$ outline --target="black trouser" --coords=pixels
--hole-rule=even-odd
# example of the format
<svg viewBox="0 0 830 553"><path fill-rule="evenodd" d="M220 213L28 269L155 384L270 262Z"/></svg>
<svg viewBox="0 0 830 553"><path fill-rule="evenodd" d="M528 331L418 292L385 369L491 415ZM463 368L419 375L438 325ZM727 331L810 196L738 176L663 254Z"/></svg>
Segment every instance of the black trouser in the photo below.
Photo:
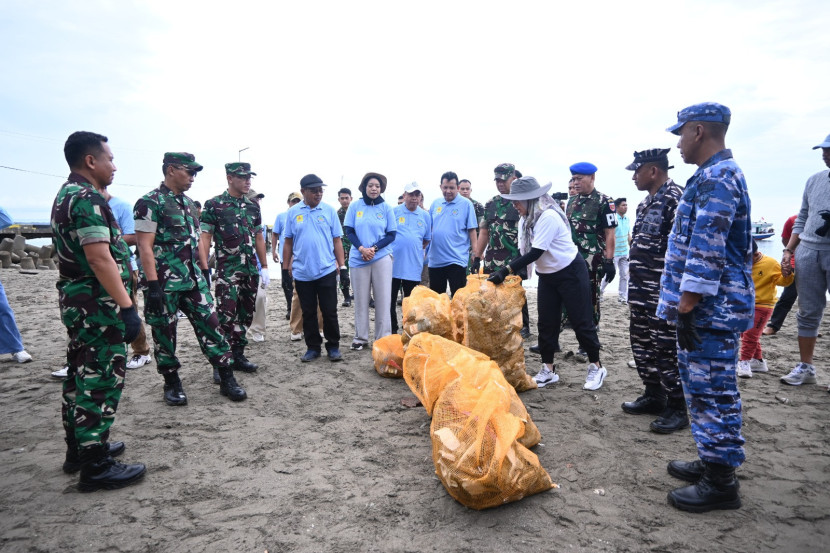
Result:
<svg viewBox="0 0 830 553"><path fill-rule="evenodd" d="M317 318L318 300L323 322L323 331L326 342L326 349L339 348L340 334L337 312L337 289L336 270L316 280L310 281L294 280L303 316L303 329L306 345L309 350L321 351L321 347L323 340L320 336Z"/></svg>
<svg viewBox="0 0 830 553"><path fill-rule="evenodd" d="M467 275L465 266L451 264L443 267L429 267L429 276L430 288L437 293L445 293L447 288L447 284L449 284L451 297L459 289L466 286L466 279Z"/></svg>
<svg viewBox="0 0 830 553"><path fill-rule="evenodd" d="M390 308L391 314L391 329L393 334L398 333L397 308L397 297L400 289L403 288L403 297L405 298L409 296L414 288L421 283L418 281L414 281L394 278L392 279L391 300Z"/></svg>
<svg viewBox="0 0 830 553"><path fill-rule="evenodd" d="M529 314L529 310L526 298L522 308L522 324L523 328L529 328L530 321Z"/></svg>
<svg viewBox="0 0 830 553"><path fill-rule="evenodd" d="M539 346L543 363L552 363L558 343L561 322L562 306L566 308L580 347L586 351L590 362L594 363L599 361L600 345L593 320L590 283L586 264L579 254L571 264L558 272L547 274L539 274L539 282L537 291L538 305L538 327Z"/></svg>
<svg viewBox="0 0 830 553"><path fill-rule="evenodd" d="M774 307L771 317L767 324L777 332L782 326L789 312L797 299L798 295L795 279L790 286L785 287L782 293Z"/></svg>
<svg viewBox="0 0 830 553"><path fill-rule="evenodd" d="M281 284L283 289L287 304L287 310L290 314L292 303L293 292L294 290L293 279L289 270L285 269L282 269L281 274Z"/></svg>

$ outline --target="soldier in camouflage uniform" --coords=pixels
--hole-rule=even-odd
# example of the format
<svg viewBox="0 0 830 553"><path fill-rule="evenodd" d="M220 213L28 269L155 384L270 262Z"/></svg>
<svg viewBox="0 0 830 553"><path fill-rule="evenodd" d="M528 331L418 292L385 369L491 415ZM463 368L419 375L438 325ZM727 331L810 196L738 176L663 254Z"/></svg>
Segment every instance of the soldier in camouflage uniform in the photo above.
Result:
<svg viewBox="0 0 830 553"><path fill-rule="evenodd" d="M700 459L692 462L672 461L667 468L669 474L696 484L671 491L668 497L670 503L683 511L702 512L717 509L735 509L741 506L735 469L745 461L744 440L741 434L742 418L736 371L740 333L751 327L754 317L754 288L752 279L750 202L743 173L725 146L725 136L731 117L730 109L715 102L689 106L678 113L678 122L667 130L680 136L678 147L685 163L697 165L698 169L688 181L678 206L666 253L657 314L666 320L676 322L679 370L691 419L692 432Z"/></svg>
<svg viewBox="0 0 830 553"><path fill-rule="evenodd" d="M251 189L251 176L256 176L249 163L235 162L225 164L228 189L205 203L201 219L200 259L208 259L211 242L215 241L216 274L215 279L216 310L224 335L230 346L234 362L234 368L246 372L255 372L258 366L245 357L244 350L248 343L246 333L253 320L260 277L257 265L257 256L261 260L263 284L267 287L270 277L268 272L265 243L261 228L261 212L258 204L246 197ZM214 367L214 382L221 383L218 368ZM207 273L208 268L206 262L200 266L203 273Z"/></svg>
<svg viewBox="0 0 830 553"><path fill-rule="evenodd" d="M114 420L124 384L126 358L126 343L135 339L141 324L129 293L130 279L130 252L104 194L114 175L113 157L105 136L88 132L75 132L67 140L63 151L72 173L59 191L52 207L51 222L54 249L59 258L59 279L57 283L61 319L67 330L69 341L67 348L68 376L63 385L62 418L66 435L67 451L63 469L67 473L80 471L79 490L84 491L119 488L136 482L147 472L144 464L122 464L111 459L125 450L123 442L108 443L109 430Z"/></svg>
<svg viewBox="0 0 830 553"><path fill-rule="evenodd" d="M511 202L503 198L501 194L509 194L511 184L517 178L515 165L508 163L502 163L494 169L494 180L497 187L498 193L484 205L484 217L479 220L478 240L474 252L474 260L471 268L473 272L478 272L482 257L484 262L484 273L492 274L499 269L506 266L510 261L520 256L518 241L520 215ZM530 336L530 324L528 307L526 301L522 309L522 325L521 336L526 339ZM528 277L526 273L522 275L522 279Z"/></svg>
<svg viewBox="0 0 830 553"><path fill-rule="evenodd" d="M660 282L669 235L674 222L676 209L683 190L668 177L669 164L667 155L670 149L652 149L634 153L634 161L625 168L634 172L633 179L638 190L648 192L647 197L638 206L630 252L630 280L628 290L630 313L630 341L638 373L645 386L645 392L635 400L621 404L624 412L631 414L650 414L661 416L650 424L651 431L667 434L689 426L684 396L677 367L676 329L674 325L656 315L660 289Z"/></svg>
<svg viewBox="0 0 830 553"><path fill-rule="evenodd" d="M351 247L351 243L344 233L341 239L345 257L345 265L339 268L340 287L344 297L342 307L350 307L353 298L350 292L349 259L349 255ZM337 214L342 228L347 211L352 199L351 189L343 187L338 191L338 200L341 206L337 211Z"/></svg>
<svg viewBox="0 0 830 553"><path fill-rule="evenodd" d="M134 208L135 227L139 254L142 264L142 284L145 289L145 320L151 326L158 371L164 378L164 399L169 405L178 406L188 404L178 372L181 365L175 354L178 316L176 311L181 310L191 322L201 349L220 376L220 393L235 401L244 400L247 396L234 378L230 349L213 306L208 273L199 268L207 266L207 259L200 259L199 238L199 220L194 202L183 193L191 188L195 175L203 168L191 153L169 152L164 155L162 168L165 178L159 187L140 198Z"/></svg>
<svg viewBox="0 0 830 553"><path fill-rule="evenodd" d="M588 264L589 275L591 280L592 302L594 313L594 323L599 329L601 284L605 276L610 283L617 273L613 263L615 247L615 228L617 224L615 214L615 204L611 198L595 189L595 175L597 168L592 163L581 162L570 166L572 177L570 181L575 185L576 195L570 197L567 206L567 215L571 226L572 238L580 253Z"/></svg>

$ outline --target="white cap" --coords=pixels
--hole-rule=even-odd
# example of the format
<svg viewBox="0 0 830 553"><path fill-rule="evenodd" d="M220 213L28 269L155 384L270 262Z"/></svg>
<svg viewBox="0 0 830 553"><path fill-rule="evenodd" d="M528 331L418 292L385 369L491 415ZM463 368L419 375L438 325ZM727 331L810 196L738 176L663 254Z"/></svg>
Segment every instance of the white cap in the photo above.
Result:
<svg viewBox="0 0 830 553"><path fill-rule="evenodd" d="M420 187L419 187L418 183L413 181L413 182L407 184L404 188L404 193L412 193L416 191L420 191Z"/></svg>

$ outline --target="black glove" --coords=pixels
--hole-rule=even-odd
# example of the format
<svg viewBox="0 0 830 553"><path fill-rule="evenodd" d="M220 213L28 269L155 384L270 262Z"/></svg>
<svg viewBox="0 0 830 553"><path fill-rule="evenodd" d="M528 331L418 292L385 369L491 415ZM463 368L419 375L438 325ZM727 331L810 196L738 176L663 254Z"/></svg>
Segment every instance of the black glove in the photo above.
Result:
<svg viewBox="0 0 830 553"><path fill-rule="evenodd" d="M145 295L145 305L147 312L157 315L161 315L163 312L164 294L162 289L158 280L147 281L148 289Z"/></svg>
<svg viewBox="0 0 830 553"><path fill-rule="evenodd" d="M490 275L487 280L496 284L501 284L509 274L509 269L506 267L502 267Z"/></svg>
<svg viewBox="0 0 830 553"><path fill-rule="evenodd" d="M471 270L472 274L476 274L480 271L481 263L481 258L478 257L474 257L473 262L471 266Z"/></svg>
<svg viewBox="0 0 830 553"><path fill-rule="evenodd" d="M603 259L602 263L604 271L605 277L606 282L611 282L615 278L616 274L616 269L614 265L613 259Z"/></svg>
<svg viewBox="0 0 830 553"><path fill-rule="evenodd" d="M340 268L339 271L340 281L341 283L348 282L349 282L349 279L348 268Z"/></svg>
<svg viewBox="0 0 830 553"><path fill-rule="evenodd" d="M206 281L208 289L212 288L211 287L211 281L210 270L208 269L202 269L202 273Z"/></svg>
<svg viewBox="0 0 830 553"><path fill-rule="evenodd" d="M677 320L676 329L678 345L683 349L690 352L698 350L702 342L695 328L695 317L694 310L684 313L677 313Z"/></svg>
<svg viewBox="0 0 830 553"><path fill-rule="evenodd" d="M139 333L142 323L134 306L120 309L120 317L125 325L125 333L124 335L126 343L131 343L136 339Z"/></svg>
<svg viewBox="0 0 830 553"><path fill-rule="evenodd" d="M517 270L515 274L521 278L523 280L527 280L528 278L528 271L527 266L525 266L518 270Z"/></svg>

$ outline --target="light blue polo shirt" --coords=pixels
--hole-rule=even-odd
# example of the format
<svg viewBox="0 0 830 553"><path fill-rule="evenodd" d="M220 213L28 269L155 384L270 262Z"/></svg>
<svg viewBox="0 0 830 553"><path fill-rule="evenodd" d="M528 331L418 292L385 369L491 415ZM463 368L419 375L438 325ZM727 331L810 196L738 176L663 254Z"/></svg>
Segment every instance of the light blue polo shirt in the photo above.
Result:
<svg viewBox="0 0 830 553"><path fill-rule="evenodd" d="M453 264L467 267L470 248L470 242L468 230L477 228L474 206L470 201L459 194L452 202L447 202L442 198L435 200L432 204L429 211L432 219L432 237L429 254L428 266L432 268L439 268Z"/></svg>
<svg viewBox="0 0 830 553"><path fill-rule="evenodd" d="M272 231L273 233L278 235L278 236L282 237L285 227L287 215L287 211L277 215Z"/></svg>
<svg viewBox="0 0 830 553"><path fill-rule="evenodd" d="M623 216L616 214L617 226L615 229L615 257L624 256L629 256L629 249L628 237L630 233L630 221L627 215Z"/></svg>
<svg viewBox="0 0 830 553"><path fill-rule="evenodd" d="M367 205L364 200L361 198L351 202L345 216L343 226L353 227L362 246L369 247L377 243L388 232L397 230L393 209L385 201L379 204ZM392 253L392 246L394 242L377 251L371 261L364 261L361 254L356 246L351 248L349 258L349 268L369 265Z"/></svg>
<svg viewBox="0 0 830 553"><path fill-rule="evenodd" d="M108 204L120 227L123 235L135 235L135 222L133 216L133 207L125 201L112 195L108 201ZM138 269L135 255L131 255L130 259L131 269L134 271Z"/></svg>
<svg viewBox="0 0 830 553"><path fill-rule="evenodd" d="M429 240L431 235L431 219L428 212L418 206L414 212L407 209L404 203L394 208L394 214L397 226L396 240L392 243L394 259L393 268L393 278L420 282L424 263L424 240Z"/></svg>
<svg viewBox="0 0 830 553"><path fill-rule="evenodd" d="M338 216L334 208L322 202L314 208L310 208L304 200L289 209L287 213L285 226L282 237L286 239L293 238L293 256L292 265L293 279L301 281L313 281L327 275L336 269L336 261L334 253L333 238L342 237L342 231Z"/></svg>

